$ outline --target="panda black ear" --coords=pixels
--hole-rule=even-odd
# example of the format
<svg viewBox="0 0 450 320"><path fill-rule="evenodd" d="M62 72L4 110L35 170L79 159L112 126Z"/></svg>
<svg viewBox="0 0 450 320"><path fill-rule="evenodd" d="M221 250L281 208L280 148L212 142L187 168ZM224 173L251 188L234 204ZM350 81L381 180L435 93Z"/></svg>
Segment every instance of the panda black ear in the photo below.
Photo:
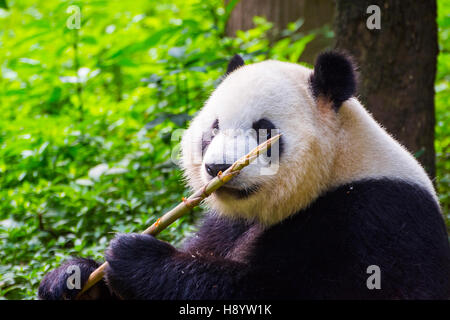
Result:
<svg viewBox="0 0 450 320"><path fill-rule="evenodd" d="M331 101L336 111L338 110L342 103L354 95L356 91L357 73L356 75L355 66L351 58L343 53L334 51L328 51L319 55L314 66L314 71L310 78L310 82L313 95L316 98L323 97Z"/></svg>
<svg viewBox="0 0 450 320"><path fill-rule="evenodd" d="M232 57L232 58L229 62L227 69L226 74L229 74L245 64L243 58L239 55L237 54Z"/></svg>

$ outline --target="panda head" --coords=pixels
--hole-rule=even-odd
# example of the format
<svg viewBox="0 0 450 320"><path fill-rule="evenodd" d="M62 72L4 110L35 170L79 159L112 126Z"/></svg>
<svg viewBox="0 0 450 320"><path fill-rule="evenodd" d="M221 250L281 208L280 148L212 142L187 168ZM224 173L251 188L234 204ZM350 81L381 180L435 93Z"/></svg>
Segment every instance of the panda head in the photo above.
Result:
<svg viewBox="0 0 450 320"><path fill-rule="evenodd" d="M264 156L260 157L224 186L207 198L206 204L217 214L257 221L264 225L271 225L281 221L309 204L329 187L329 177L335 154L335 141L338 128L337 114L342 103L354 94L356 84L353 64L345 55L335 52L325 52L318 57L314 70L295 64L276 61L266 61L245 66L241 57L236 56L230 61L226 76L191 123L182 140L182 164L186 178L193 189L198 189L258 144L277 133L283 133L280 141Z"/></svg>

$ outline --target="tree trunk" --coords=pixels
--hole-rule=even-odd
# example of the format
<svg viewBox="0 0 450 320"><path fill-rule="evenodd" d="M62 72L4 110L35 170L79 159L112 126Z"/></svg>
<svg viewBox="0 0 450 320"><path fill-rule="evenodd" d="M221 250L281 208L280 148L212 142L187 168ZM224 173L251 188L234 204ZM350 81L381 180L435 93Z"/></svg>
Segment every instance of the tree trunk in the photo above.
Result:
<svg viewBox="0 0 450 320"><path fill-rule="evenodd" d="M234 9L227 24L227 34L233 37L237 30L247 30L253 28L253 16L262 16L274 24L274 31L275 37L278 32L286 28L288 23L294 22L300 18L304 18L304 24L299 31L306 32L322 27L327 24L332 25L334 14L334 0L328 0L241 0ZM332 39L319 35L315 39L308 44L301 56L301 60L312 64L317 54L333 44Z"/></svg>
<svg viewBox="0 0 450 320"><path fill-rule="evenodd" d="M436 16L437 12L435 0L408 1L392 0L337 0L337 14L335 19L336 47L345 50L354 56L360 68L360 79L359 92L361 100L379 122L398 140L417 157L431 177L435 176L434 128L435 124L434 93L434 84L438 50ZM369 30L366 26L367 18L372 15L366 13L367 7L374 4L381 8L381 29Z"/></svg>
<svg viewBox="0 0 450 320"><path fill-rule="evenodd" d="M274 24L274 28L279 31L286 27L289 22L295 21L301 17L303 12L304 12L305 0L240 0L232 12L227 24L227 34L233 36L237 30L247 30L254 27L253 20L253 16L262 16Z"/></svg>

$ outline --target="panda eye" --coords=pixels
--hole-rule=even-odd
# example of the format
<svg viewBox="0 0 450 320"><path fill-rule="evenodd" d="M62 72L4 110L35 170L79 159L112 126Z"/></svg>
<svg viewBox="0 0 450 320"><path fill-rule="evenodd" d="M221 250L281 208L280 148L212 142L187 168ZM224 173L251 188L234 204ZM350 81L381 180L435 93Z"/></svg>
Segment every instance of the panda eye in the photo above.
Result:
<svg viewBox="0 0 450 320"><path fill-rule="evenodd" d="M212 140L218 132L219 128L219 123L217 118L212 125L211 130L208 130L202 134L202 139L201 143L202 153L204 156L204 153L207 148L211 142Z"/></svg>
<svg viewBox="0 0 450 320"><path fill-rule="evenodd" d="M266 140L270 139L271 138L272 130L275 129L275 126L270 120L263 118L259 120L255 122L254 122L252 127L256 132L257 139L257 143L260 144L263 137L264 133L266 134ZM271 150L270 148L267 152L267 156L271 158Z"/></svg>
<svg viewBox="0 0 450 320"><path fill-rule="evenodd" d="M212 127L213 131L212 129L212 136L218 135L217 134L219 130L219 124L218 119L216 119L213 124Z"/></svg>
<svg viewBox="0 0 450 320"><path fill-rule="evenodd" d="M271 131L276 128L275 127L273 123L270 120L263 118L259 120L255 122L254 121L252 128L256 131L258 144L259 144L261 139L260 138L263 133L259 130L265 130L266 136L266 140L271 138Z"/></svg>

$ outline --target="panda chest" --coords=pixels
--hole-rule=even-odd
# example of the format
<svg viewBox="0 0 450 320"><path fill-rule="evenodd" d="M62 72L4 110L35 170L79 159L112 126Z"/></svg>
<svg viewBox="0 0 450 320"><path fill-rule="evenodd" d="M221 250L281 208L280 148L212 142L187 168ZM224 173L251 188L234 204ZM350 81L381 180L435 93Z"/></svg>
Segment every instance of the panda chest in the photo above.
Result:
<svg viewBox="0 0 450 320"><path fill-rule="evenodd" d="M262 227L258 225L253 225L236 240L234 244L230 249L226 256L226 258L236 261L241 262L247 262L248 258L260 236L262 235L263 231Z"/></svg>

